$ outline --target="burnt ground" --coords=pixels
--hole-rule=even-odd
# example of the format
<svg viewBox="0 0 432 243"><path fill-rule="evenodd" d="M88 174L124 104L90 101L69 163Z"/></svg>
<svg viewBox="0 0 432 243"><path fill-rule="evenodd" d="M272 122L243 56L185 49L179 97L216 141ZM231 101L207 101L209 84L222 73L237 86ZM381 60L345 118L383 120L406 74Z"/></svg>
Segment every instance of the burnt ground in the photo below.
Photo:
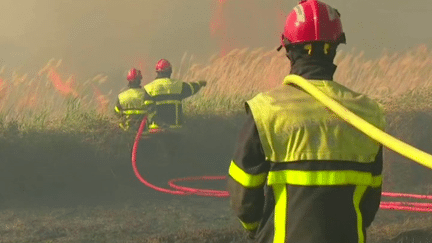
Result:
<svg viewBox="0 0 432 243"><path fill-rule="evenodd" d="M0 242L246 242L238 223L230 210L228 199L191 196L177 196L160 193L141 184L133 174L130 158L130 143L116 138L110 142L111 150L102 150L94 144L85 141L82 134L58 131L50 132L9 133L0 138L1 167L0 174ZM148 156L149 152L144 150L146 142L142 141L138 155L138 167L143 176L155 185L167 188L167 181L171 178L206 175L226 175L239 130L243 120L243 116L228 118L198 118L188 120L187 131L181 141L179 159L165 164L158 163L163 159ZM372 228L369 242L420 242L415 239L431 239L430 231L422 220L428 220L429 214L421 213L403 213L391 211L380 211ZM427 193L432 177L429 171L386 150L385 155L385 167L386 177L384 186L387 191ZM397 113L388 114L389 132L428 152L432 152L430 147L432 114L425 112L402 117ZM225 181L210 182L189 182L180 184L206 188L225 190ZM397 224L389 229L385 226L390 224ZM132 135L126 139L134 140Z"/></svg>

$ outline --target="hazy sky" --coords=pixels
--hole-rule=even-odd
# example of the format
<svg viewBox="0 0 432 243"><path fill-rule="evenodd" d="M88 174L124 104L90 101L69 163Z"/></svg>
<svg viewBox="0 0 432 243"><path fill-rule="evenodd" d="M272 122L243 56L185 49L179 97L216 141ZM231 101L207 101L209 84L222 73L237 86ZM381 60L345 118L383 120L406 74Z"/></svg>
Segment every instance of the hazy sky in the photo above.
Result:
<svg viewBox="0 0 432 243"><path fill-rule="evenodd" d="M222 45L229 48L242 47L255 47L276 48L279 43L279 37L286 14L299 2L292 0L226 0L221 9L219 0L92 0L1 0L0 5L0 65L6 65L10 67L22 66L25 73L40 69L50 58L63 59L63 71L75 74L78 79L87 79L101 72L109 75L109 82L118 87L124 86L124 71L140 63L146 73L153 78L155 62L161 58L168 58L177 68L184 53L194 54L197 61L203 62L220 50ZM342 15L343 27L346 33L348 44L342 49L349 50L354 47L358 50L364 50L367 57L377 56L385 48L394 51L407 49L425 42L430 47L432 36L430 25L432 21L432 3L428 0L413 0L409 1L395 0L329 0L325 2L339 10ZM223 18L224 21L214 36L210 33L210 22Z"/></svg>

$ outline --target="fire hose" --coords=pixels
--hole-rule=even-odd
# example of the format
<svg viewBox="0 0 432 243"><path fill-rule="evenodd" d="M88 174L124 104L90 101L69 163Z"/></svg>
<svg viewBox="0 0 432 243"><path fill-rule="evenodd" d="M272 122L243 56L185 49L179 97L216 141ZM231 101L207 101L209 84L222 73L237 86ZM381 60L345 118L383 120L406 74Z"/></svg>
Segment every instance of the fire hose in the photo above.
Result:
<svg viewBox="0 0 432 243"><path fill-rule="evenodd" d="M329 97L302 77L295 75L288 75L284 80L284 84L294 84L300 87L311 95L347 122L370 137L384 146L422 165L432 169L432 155L426 153L393 137L377 128L356 115ZM229 197L229 192L227 191L194 188L177 185L175 182L207 180L225 180L227 176L203 176L169 179L168 184L173 190L159 187L152 184L145 180L138 170L136 163L138 146L148 118L145 116L140 125L136 135L132 151L132 167L137 178L145 185L157 191L175 195L194 195L212 197ZM380 204L380 209L426 212L432 212L432 203L406 202L387 201ZM423 199L432 200L432 195L409 194L403 193L382 192L382 197L395 197L417 199Z"/></svg>

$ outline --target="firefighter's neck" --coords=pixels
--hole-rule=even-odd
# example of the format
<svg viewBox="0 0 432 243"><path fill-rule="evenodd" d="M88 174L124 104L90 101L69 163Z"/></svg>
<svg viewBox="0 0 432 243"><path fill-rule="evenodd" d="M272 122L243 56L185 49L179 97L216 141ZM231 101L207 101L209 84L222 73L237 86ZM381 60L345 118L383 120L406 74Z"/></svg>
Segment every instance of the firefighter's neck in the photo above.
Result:
<svg viewBox="0 0 432 243"><path fill-rule="evenodd" d="M161 73L157 73L156 79L169 78L171 77L171 72L159 72Z"/></svg>
<svg viewBox="0 0 432 243"><path fill-rule="evenodd" d="M290 75L291 74L293 74L298 75L306 79L323 80L333 80L333 76L337 66L335 65L331 62L325 62L317 60L297 60L291 67Z"/></svg>
<svg viewBox="0 0 432 243"><path fill-rule="evenodd" d="M129 84L128 82L128 87L131 88L141 88L140 82L130 82Z"/></svg>
<svg viewBox="0 0 432 243"><path fill-rule="evenodd" d="M310 56L306 55L302 55L292 56L289 58L291 62L291 69L290 74L293 74L301 76L306 79L325 80L333 80L333 76L336 70L337 66L333 64L333 58L322 58Z"/></svg>

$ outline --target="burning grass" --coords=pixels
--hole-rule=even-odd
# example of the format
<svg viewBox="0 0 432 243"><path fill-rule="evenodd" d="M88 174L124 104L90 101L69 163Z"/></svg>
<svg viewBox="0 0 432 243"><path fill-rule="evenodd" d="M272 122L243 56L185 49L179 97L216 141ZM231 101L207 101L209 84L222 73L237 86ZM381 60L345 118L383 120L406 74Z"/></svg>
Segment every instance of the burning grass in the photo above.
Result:
<svg viewBox="0 0 432 243"><path fill-rule="evenodd" d="M72 75L62 73L61 61L52 59L33 77L18 70L7 70L4 66L0 71L0 152L15 169L32 165L35 172L43 174L57 169L63 173L68 172L68 177L59 175L51 180L31 182L38 179L35 173L20 175L30 181L25 185L36 190L37 185L55 184L68 178L72 181L79 175L82 182L92 181L90 176L85 178L76 165L90 168L88 173L97 173L107 157L115 155L128 160L134 134L122 132L117 126L117 121L112 108L118 92L102 93L103 87L110 82L109 77L101 74L87 80L76 80ZM288 59L281 53L259 49L251 50L243 49L232 51L223 56L213 56L207 64L194 64L185 55L179 68L173 77L188 81L207 80L209 85L196 95L184 101L188 125L193 128L185 144L192 148L186 161L193 161L205 158L210 162L206 165L197 163L196 168L209 168L224 171L217 163L231 152L235 142L234 135L242 121L243 102L260 92L276 87L289 72ZM0 212L0 234L2 242L36 241L57 242L78 241L101 242L107 241L120 242L246 242L242 232L228 211L224 211L223 215L230 215L226 225L217 229L201 227L195 217L180 222L181 228L155 217L167 209L153 210L155 214L144 214L133 209L98 209L91 214L83 215L84 209L76 211L63 208L39 214L22 214L12 210ZM336 60L338 67L335 80L357 91L365 93L382 102L388 115L389 133L429 152L431 124L432 66L431 52L422 46L405 52L392 54L384 52L380 58L367 60L359 52L338 53ZM395 156L386 152L384 189L405 192L430 193L430 186L425 183L430 176L424 169L414 168ZM406 219L401 217L391 225L387 224L391 219L375 225L369 230L378 242L389 242L402 230L429 227L430 219ZM77 158L84 146L89 149L88 156L95 156L87 144L96 144L94 151L104 151L105 157L92 157L88 160L80 159L80 163L69 162ZM142 228L148 227L151 220L175 231L150 234ZM119 176L119 172L105 169L104 179ZM17 185L11 176L16 172L3 172L12 178L8 190ZM49 169L41 169L32 162L36 158L44 158L37 163ZM179 219L185 219L184 211L177 211ZM28 160L22 167L17 161ZM32 154L24 158L24 150ZM60 168L67 163L69 169ZM61 157L61 163L53 160ZM91 164L94 158L99 164ZM202 144L215 143L207 147ZM52 148L61 148L57 152Z"/></svg>
<svg viewBox="0 0 432 243"><path fill-rule="evenodd" d="M62 60L51 59L34 77L16 70L7 70L4 66L0 70L0 118L4 121L16 120L30 124L39 124L52 119L64 116L72 109L113 118L112 106L116 100L118 91L105 93L101 92L102 87L109 84L109 78L101 74L87 80L76 80L72 74L63 74L61 70ZM185 101L185 113L190 116L197 115L228 115L243 112L243 102L260 92L265 91L280 85L283 79L289 72L289 61L282 52L268 51L260 48L255 50L243 49L235 49L223 56L214 55L207 64L200 64L192 63L193 55L187 60L186 52L177 71L175 70L173 77L187 81L208 80L208 85L195 96ZM430 107L430 95L432 83L432 53L423 44L416 48L404 52L390 54L384 51L381 57L370 60L365 59L362 52L338 52L335 62L338 66L335 76L335 80L356 91L364 93L378 100L392 105L393 109L406 108ZM426 100L416 98L420 92ZM397 103L390 103L398 98Z"/></svg>
<svg viewBox="0 0 432 243"><path fill-rule="evenodd" d="M100 85L107 80L107 76L98 75L84 82L77 82L71 74L65 81L59 71L62 61L52 59L31 79L27 73L21 74L16 70L7 73L4 65L0 71L0 121L4 125L10 122L18 122L20 126L46 129L50 128L64 118L68 118L73 113L93 113L99 115L107 113L108 103L108 97L112 92L105 95L100 92Z"/></svg>

